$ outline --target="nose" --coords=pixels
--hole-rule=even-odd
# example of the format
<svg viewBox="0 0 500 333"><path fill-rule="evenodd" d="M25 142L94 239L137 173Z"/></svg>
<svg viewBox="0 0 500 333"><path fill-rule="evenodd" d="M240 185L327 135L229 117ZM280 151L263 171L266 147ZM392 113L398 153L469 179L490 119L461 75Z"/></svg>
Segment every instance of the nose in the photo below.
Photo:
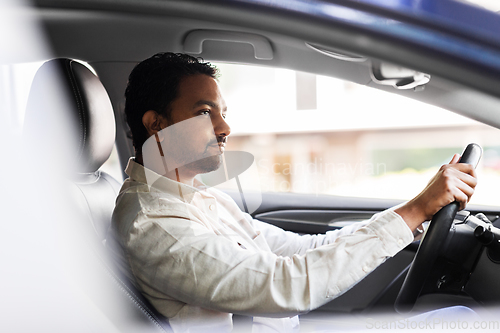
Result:
<svg viewBox="0 0 500 333"><path fill-rule="evenodd" d="M229 125L221 114L218 114L216 118L217 119L212 120L215 134L217 137L222 136L226 137L230 134L231 130Z"/></svg>

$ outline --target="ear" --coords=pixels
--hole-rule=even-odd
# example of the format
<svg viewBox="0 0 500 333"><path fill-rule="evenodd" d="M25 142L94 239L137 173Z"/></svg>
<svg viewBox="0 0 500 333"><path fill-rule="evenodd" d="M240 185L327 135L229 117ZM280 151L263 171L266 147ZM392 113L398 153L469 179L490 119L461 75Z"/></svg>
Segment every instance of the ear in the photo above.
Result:
<svg viewBox="0 0 500 333"><path fill-rule="evenodd" d="M142 120L143 124L145 127L147 131L149 136L151 136L155 134L167 126L165 119L165 118L158 114L155 110L149 110L143 115Z"/></svg>

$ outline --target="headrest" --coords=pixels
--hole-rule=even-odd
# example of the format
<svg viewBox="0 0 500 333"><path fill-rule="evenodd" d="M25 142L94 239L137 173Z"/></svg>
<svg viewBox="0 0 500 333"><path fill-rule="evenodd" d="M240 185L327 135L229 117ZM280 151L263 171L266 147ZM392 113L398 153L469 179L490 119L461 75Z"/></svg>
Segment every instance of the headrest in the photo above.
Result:
<svg viewBox="0 0 500 333"><path fill-rule="evenodd" d="M90 174L96 172L109 157L115 141L115 121L112 106L108 94L97 76L82 64L70 59L54 59L43 64L37 72L33 81L28 100L24 130L29 131L31 138L44 137L45 151L56 152L71 163L78 173Z"/></svg>

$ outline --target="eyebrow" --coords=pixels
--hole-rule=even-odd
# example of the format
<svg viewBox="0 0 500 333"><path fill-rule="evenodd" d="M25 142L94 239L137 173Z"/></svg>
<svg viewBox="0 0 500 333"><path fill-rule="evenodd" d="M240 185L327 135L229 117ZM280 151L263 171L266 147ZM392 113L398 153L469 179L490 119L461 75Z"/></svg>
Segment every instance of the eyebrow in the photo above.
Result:
<svg viewBox="0 0 500 333"><path fill-rule="evenodd" d="M193 109L194 108L198 106L207 105L213 108L215 108L220 109L219 105L211 101L207 100L199 100L193 105ZM227 111L227 106L222 110L223 111Z"/></svg>

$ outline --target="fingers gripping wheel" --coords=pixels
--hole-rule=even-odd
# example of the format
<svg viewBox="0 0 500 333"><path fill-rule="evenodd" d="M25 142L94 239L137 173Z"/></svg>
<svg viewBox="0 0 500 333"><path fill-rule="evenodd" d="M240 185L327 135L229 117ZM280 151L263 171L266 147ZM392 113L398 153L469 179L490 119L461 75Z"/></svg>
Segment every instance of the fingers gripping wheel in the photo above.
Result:
<svg viewBox="0 0 500 333"><path fill-rule="evenodd" d="M398 313L407 313L411 311L421 291L430 270L435 262L443 244L447 236L459 207L459 202L454 202L442 208L439 212L435 214L421 242L395 303L395 308ZM478 144L471 143L466 148L462 154L459 163L465 163L470 164L476 167L482 155L482 149Z"/></svg>

